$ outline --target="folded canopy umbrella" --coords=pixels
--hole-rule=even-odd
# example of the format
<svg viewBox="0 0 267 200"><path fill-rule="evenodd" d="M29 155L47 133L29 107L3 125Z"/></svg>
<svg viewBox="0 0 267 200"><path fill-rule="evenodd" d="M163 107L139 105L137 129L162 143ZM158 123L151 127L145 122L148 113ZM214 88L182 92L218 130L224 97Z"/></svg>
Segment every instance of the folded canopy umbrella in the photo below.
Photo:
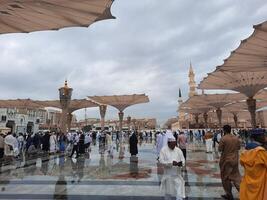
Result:
<svg viewBox="0 0 267 200"><path fill-rule="evenodd" d="M110 19L114 18L111 13L110 9L113 2L113 0L0 0L0 34L7 33L21 33L19 32L27 33L35 31L48 30L57 30L61 28L68 27L87 27L93 23L97 21L106 19Z"/></svg>

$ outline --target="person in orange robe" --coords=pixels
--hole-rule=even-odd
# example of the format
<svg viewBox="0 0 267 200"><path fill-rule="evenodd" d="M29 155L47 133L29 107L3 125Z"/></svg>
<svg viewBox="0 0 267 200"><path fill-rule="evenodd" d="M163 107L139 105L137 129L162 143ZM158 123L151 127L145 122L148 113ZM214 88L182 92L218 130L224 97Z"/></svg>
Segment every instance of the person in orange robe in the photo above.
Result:
<svg viewBox="0 0 267 200"><path fill-rule="evenodd" d="M245 173L240 186L240 200L267 200L267 146L266 148L267 140L265 135L264 137L264 130L252 130L251 136L254 137L255 141L261 144L253 149L244 151L240 157L240 164L245 168Z"/></svg>

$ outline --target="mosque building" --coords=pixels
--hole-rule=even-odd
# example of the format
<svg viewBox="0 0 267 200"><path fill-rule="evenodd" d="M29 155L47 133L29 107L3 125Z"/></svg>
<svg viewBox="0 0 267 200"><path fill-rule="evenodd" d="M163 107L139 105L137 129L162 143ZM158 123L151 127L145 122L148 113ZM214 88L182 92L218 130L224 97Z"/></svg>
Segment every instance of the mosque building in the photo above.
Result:
<svg viewBox="0 0 267 200"><path fill-rule="evenodd" d="M178 120L177 122L172 124L172 128L173 130L182 129L188 129L189 127L189 123L187 119L186 121L186 117L190 117L192 116L187 116L185 115L187 114L182 111L180 111L180 106L182 105L183 101L181 89L179 88L178 106L177 113L178 111ZM197 95L196 84L195 79L195 75L191 62L190 63L190 64L188 76L189 80L188 84L189 88L188 98L193 97L191 96Z"/></svg>
<svg viewBox="0 0 267 200"><path fill-rule="evenodd" d="M188 114L182 111L180 111L180 108L184 101L183 100L181 89L179 87L178 105L177 114L178 112L178 117L176 118L176 122L171 124L171 129L173 130L194 128L194 117L190 114ZM189 78L188 85L189 90L188 94L188 98L192 97L193 96L198 95L197 89L197 85L195 79L195 75L192 64L190 63L188 75L188 80ZM257 111L257 123L259 127L266 127L267 125L267 110L259 110L261 111ZM246 128L246 127L250 127L250 121L248 121L247 117L243 117L239 119L239 126ZM208 123L212 126L216 125L217 121L217 119L216 115L212 112L209 113L209 118ZM226 117L226 123L235 126L232 117ZM204 126L204 120L202 116L202 114L199 119L201 124ZM202 93L203 95L203 90Z"/></svg>
<svg viewBox="0 0 267 200"><path fill-rule="evenodd" d="M189 76L189 98L195 95L197 95L196 85L195 78L195 74L193 70L192 64L190 63L189 73L188 78Z"/></svg>

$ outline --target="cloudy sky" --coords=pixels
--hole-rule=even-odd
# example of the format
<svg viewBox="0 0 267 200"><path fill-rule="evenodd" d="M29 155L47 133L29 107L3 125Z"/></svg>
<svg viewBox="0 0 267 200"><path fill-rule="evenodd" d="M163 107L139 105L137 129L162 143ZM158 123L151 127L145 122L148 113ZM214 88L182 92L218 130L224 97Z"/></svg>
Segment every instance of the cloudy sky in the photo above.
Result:
<svg viewBox="0 0 267 200"><path fill-rule="evenodd" d="M191 60L196 74L197 83L209 72L213 71L217 65L222 64L224 58L239 45L241 39L248 37L253 31L252 26L267 20L267 4L266 0L153 0L116 0L112 7L112 12L116 19L98 22L87 28L70 28L57 31L48 31L25 34L0 35L0 99L7 99L13 98L58 99L58 89L63 83L66 77L74 89L73 98L84 98L89 95L103 95L145 93L150 97L150 103L131 107L125 110L125 114L134 117L156 117L160 123L171 117L176 116L178 92L180 87L185 100L187 98L188 88L188 68ZM98 109L87 109L87 117L99 117ZM112 108L108 108L108 118L117 118L117 111ZM84 119L84 111L77 111L78 119Z"/></svg>

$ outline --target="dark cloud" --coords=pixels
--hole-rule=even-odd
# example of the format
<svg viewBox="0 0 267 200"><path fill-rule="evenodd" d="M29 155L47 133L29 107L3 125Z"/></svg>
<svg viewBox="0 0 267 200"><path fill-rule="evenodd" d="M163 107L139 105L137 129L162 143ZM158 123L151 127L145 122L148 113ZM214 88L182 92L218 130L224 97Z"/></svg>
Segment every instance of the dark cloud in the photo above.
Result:
<svg viewBox="0 0 267 200"><path fill-rule="evenodd" d="M26 34L12 34L0 36L0 98L18 98L51 99L58 98L57 88L61 86L66 77L74 89L73 98L83 98L89 95L145 93L150 96L151 103L128 108L125 115L131 115L135 117L157 117L160 122L168 118L176 116L178 91L180 86L185 99L188 91L188 68L191 60L196 74L196 80L200 81L207 73L213 71L229 55L230 51L236 48L241 40L249 36L253 32L252 25L265 21L267 17L267 3L263 0L239 0L235 1L229 0L207 0L203 1L187 0L169 0L165 2L157 0L116 0L112 8L113 13L118 19L99 22L87 28L68 28L55 32L49 31ZM92 117L98 117L98 109L87 109L88 115ZM110 108L107 116L111 118L116 117L116 109ZM84 118L84 110L76 113L80 118Z"/></svg>

